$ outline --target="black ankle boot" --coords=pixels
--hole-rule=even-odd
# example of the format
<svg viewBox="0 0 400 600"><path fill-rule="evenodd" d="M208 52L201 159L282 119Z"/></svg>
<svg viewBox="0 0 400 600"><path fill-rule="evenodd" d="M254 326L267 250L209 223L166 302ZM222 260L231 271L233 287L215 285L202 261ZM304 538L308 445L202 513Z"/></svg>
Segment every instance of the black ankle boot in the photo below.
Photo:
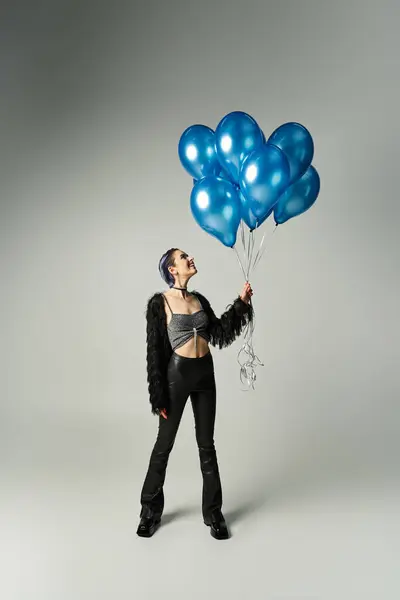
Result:
<svg viewBox="0 0 400 600"><path fill-rule="evenodd" d="M136 533L142 537L150 537L152 536L161 520L161 512L154 512L154 509L149 506L143 505L140 514L140 521L139 526Z"/></svg>
<svg viewBox="0 0 400 600"><path fill-rule="evenodd" d="M229 533L226 522L223 515L220 510L212 513L210 517L204 519L205 524L210 527L210 535L216 539L229 539Z"/></svg>
<svg viewBox="0 0 400 600"><path fill-rule="evenodd" d="M161 514L156 514L151 511L147 510L142 510L140 521L137 531L137 535L141 537L151 537L154 533L161 520Z"/></svg>

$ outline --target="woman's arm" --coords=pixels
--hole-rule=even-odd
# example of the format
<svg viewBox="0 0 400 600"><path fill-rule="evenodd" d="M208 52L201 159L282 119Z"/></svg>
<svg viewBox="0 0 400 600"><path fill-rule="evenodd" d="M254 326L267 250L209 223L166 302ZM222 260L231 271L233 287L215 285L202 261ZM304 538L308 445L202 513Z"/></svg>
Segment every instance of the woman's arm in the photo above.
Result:
<svg viewBox="0 0 400 600"><path fill-rule="evenodd" d="M219 318L215 314L208 300L203 295L198 292L192 292L197 295L201 303L209 318L209 326L210 342L213 346L217 346L221 349L232 344L241 333L243 329L253 318L253 310L251 304L243 301L239 295L234 301Z"/></svg>
<svg viewBox="0 0 400 600"><path fill-rule="evenodd" d="M146 314L147 352L147 377L151 408L153 414L160 414L161 409L169 409L169 398L167 377L168 353L168 344L166 338L165 312L163 299L160 294L155 294L148 302Z"/></svg>

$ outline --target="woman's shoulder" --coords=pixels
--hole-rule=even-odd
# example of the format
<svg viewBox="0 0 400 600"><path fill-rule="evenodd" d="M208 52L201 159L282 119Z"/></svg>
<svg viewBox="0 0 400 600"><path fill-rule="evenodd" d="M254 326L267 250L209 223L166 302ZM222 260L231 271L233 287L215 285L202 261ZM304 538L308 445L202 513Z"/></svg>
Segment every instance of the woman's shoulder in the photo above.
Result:
<svg viewBox="0 0 400 600"><path fill-rule="evenodd" d="M205 305L207 306L210 304L207 298L201 293L197 290L192 290L192 294L196 296L200 301L203 306Z"/></svg>
<svg viewBox="0 0 400 600"><path fill-rule="evenodd" d="M155 292L150 296L149 300L158 299L162 299L162 297L164 294L164 292L160 292Z"/></svg>
<svg viewBox="0 0 400 600"><path fill-rule="evenodd" d="M147 309L157 310L162 307L163 307L164 300L163 296L164 296L163 292L154 292L150 297L147 302Z"/></svg>

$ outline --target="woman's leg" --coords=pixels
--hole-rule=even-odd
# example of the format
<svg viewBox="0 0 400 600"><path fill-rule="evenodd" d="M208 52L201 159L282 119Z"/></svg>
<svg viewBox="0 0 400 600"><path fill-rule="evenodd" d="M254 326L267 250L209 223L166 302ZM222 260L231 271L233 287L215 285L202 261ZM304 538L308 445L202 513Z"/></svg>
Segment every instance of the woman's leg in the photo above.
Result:
<svg viewBox="0 0 400 600"><path fill-rule="evenodd" d="M221 509L222 505L222 491L218 464L214 442L214 429L216 410L216 395L215 382L211 381L205 390L196 391L191 393L191 399L195 421L196 439L198 444L200 463L203 479L202 508L203 518L208 519L213 512Z"/></svg>
<svg viewBox="0 0 400 600"><path fill-rule="evenodd" d="M140 516L151 516L154 514L161 517L164 507L164 496L163 489L169 457L175 441L176 436L182 416L189 394L184 380L181 375L180 370L174 360L171 360L169 368L169 395L170 405L167 419L159 415L159 425L157 438L151 454L148 469L143 486L141 494L141 500L142 508Z"/></svg>

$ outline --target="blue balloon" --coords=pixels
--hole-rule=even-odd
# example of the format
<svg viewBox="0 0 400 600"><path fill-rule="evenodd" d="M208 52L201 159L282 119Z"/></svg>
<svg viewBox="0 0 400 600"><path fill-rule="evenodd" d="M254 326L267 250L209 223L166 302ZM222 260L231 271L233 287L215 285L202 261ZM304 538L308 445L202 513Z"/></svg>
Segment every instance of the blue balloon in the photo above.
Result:
<svg viewBox="0 0 400 600"><path fill-rule="evenodd" d="M239 226L241 217L240 206L240 202L237 191L231 183L221 177L211 176L207 176L196 183L192 190L190 200L190 205L192 213L196 221L203 230L215 237L226 246L233 247L236 242L237 231Z"/></svg>
<svg viewBox="0 0 400 600"><path fill-rule="evenodd" d="M241 217L245 224L248 226L251 231L257 228L258 224L257 220L250 208L250 204L246 197L242 193L240 188L238 192L241 206Z"/></svg>
<svg viewBox="0 0 400 600"><path fill-rule="evenodd" d="M223 169L221 169L217 176L222 177L220 178L225 179L232 183L237 188L235 189L239 189L239 186L233 182L229 174ZM199 180L200 179L193 178L193 185L195 185Z"/></svg>
<svg viewBox="0 0 400 600"><path fill-rule="evenodd" d="M262 132L255 120L248 114L240 111L236 111L228 114L221 120L217 127L215 134L217 155L221 165L229 174L231 178L235 183L239 183L239 174L242 163L248 154L254 150L262 146L263 142Z"/></svg>
<svg viewBox="0 0 400 600"><path fill-rule="evenodd" d="M290 168L290 183L292 183L301 177L310 165L314 155L314 145L313 140L308 130L301 124L293 122L289 122L279 127L272 133L267 142L280 148L285 154L289 162Z"/></svg>
<svg viewBox="0 0 400 600"><path fill-rule="evenodd" d="M236 188L240 188L239 187L230 174L224 169L222 167L218 176L222 178L227 180L235 185Z"/></svg>
<svg viewBox="0 0 400 600"><path fill-rule="evenodd" d="M274 218L277 225L285 222L290 219L303 213L311 207L317 199L320 189L320 178L315 168L311 165L303 176L293 184L282 194L274 208Z"/></svg>
<svg viewBox="0 0 400 600"><path fill-rule="evenodd" d="M240 189L247 201L249 208L260 224L268 217L279 197L289 184L290 170L288 161L284 154L280 149L273 145L265 144L260 148L251 153L243 163L240 174Z"/></svg>
<svg viewBox="0 0 400 600"><path fill-rule="evenodd" d="M266 215L262 218L257 219L252 212L250 208L250 203L242 193L239 187L239 197L241 204L241 215L242 219L247 226L252 231L260 227L263 223L270 215L273 211L273 208L270 209Z"/></svg>
<svg viewBox="0 0 400 600"><path fill-rule="evenodd" d="M218 160L215 147L215 132L210 128L203 125L192 125L185 130L181 136L178 146L178 153L181 163L188 173L195 179L200 179L208 175L217 175L220 171L221 167Z"/></svg>
<svg viewBox="0 0 400 600"><path fill-rule="evenodd" d="M234 184L237 189L239 189L239 187L236 183L232 181L231 177L225 170L221 168L219 173L217 173L217 177L218 176L229 181ZM196 182L200 179L193 178L193 184L198 183Z"/></svg>

